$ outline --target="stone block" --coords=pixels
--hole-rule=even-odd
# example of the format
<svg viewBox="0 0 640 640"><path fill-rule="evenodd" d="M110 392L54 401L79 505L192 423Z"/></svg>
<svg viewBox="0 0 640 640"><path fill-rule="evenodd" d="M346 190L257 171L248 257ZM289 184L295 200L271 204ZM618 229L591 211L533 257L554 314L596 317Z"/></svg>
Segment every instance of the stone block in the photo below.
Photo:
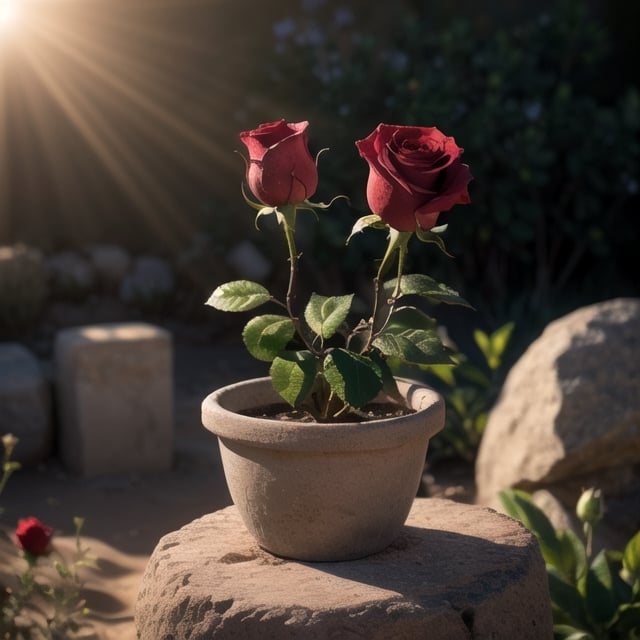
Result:
<svg viewBox="0 0 640 640"><path fill-rule="evenodd" d="M38 360L28 349L17 343L0 343L0 436L11 432L19 441L11 458L26 465L40 462L49 457L53 435L50 385L45 376Z"/></svg>
<svg viewBox="0 0 640 640"><path fill-rule="evenodd" d="M515 520L485 508L434 499L416 499L402 534L384 551L355 561L312 563L281 559L260 549L244 527L235 505L205 516L162 538L148 561L136 605L135 620L139 640L179 638L263 640L289 638L304 640L363 638L370 640L448 640L470 638L477 640L549 640L553 637L551 606L544 563L535 537Z"/></svg>
<svg viewBox="0 0 640 640"><path fill-rule="evenodd" d="M172 340L169 331L146 323L114 323L66 329L57 334L55 345L56 380L60 427L59 450L62 461L72 471L87 476L110 473L163 471L171 468L173 453L173 411Z"/></svg>

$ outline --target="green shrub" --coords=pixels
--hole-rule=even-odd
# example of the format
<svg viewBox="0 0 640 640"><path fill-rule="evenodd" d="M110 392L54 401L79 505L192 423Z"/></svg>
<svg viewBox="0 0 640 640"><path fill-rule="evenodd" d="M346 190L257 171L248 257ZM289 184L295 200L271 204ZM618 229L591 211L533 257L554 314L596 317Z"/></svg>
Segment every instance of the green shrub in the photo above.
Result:
<svg viewBox="0 0 640 640"><path fill-rule="evenodd" d="M354 16L351 21L312 20L309 9L280 34L275 70L270 78L269 95L295 96L298 111L325 125L332 150L322 158L324 176L334 175L329 191L349 194L355 207L364 209L364 194L353 193L353 186L363 181L354 171L354 139L365 134L379 122L432 125L454 132L477 179L471 185L472 209L450 214L457 218L447 235L447 247L457 258L453 264L438 262L436 277L449 282L495 319L538 314L551 302L573 306L576 297L587 298L635 286L627 272L635 257L634 233L638 233L637 202L640 155L640 95L632 86L611 92L608 34L579 0L563 0L550 12L519 26L488 32L461 21L436 30L407 9L397 28L370 30ZM334 223L327 221L326 233L335 234ZM418 263L428 258L418 252L412 258ZM351 148L353 157L341 149ZM575 293L569 301L566 290Z"/></svg>
<svg viewBox="0 0 640 640"><path fill-rule="evenodd" d="M598 490L590 489L581 496L576 510L584 528L584 542L571 530L556 530L541 509L534 504L529 494L516 490L501 492L500 498L507 513L519 520L536 535L546 565L553 612L555 638L569 640L638 640L640 636L640 531L633 536L622 551L603 549L593 557L591 538L594 527L602 516L602 498Z"/></svg>

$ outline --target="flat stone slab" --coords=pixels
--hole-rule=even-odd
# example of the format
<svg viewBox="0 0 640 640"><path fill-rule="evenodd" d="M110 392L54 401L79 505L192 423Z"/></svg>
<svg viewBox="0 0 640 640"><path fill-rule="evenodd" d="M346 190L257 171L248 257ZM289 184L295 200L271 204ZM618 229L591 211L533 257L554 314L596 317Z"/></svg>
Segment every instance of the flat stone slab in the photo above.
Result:
<svg viewBox="0 0 640 640"><path fill-rule="evenodd" d="M279 640L283 638L320 639L414 640L427 637L431 640L483 639L500 640L552 639L552 618L545 568L535 537L516 521L489 509L436 499L416 499L401 536L384 551L360 560L334 563L305 563L278 558L259 548L244 527L234 506L209 514L162 538L151 556L144 575L136 609L136 624L139 640L204 640L212 638L267 639Z"/></svg>

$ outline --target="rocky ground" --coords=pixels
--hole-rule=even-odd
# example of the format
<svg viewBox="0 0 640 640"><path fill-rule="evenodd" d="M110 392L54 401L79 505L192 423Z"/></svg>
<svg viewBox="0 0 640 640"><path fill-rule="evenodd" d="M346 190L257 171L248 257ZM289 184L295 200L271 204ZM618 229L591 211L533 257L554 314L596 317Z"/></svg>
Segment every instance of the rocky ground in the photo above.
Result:
<svg viewBox="0 0 640 640"><path fill-rule="evenodd" d="M147 559L161 536L182 526L201 516L230 504L214 437L200 425L200 403L207 393L223 384L266 373L266 365L252 359L242 347L237 335L217 335L212 339L209 330L175 325L170 327L174 335L175 399L175 463L171 472L141 475L131 474L83 479L68 474L54 458L39 467L19 470L11 479L2 497L2 523L9 532L18 518L33 515L56 528L56 548L69 558L73 552L73 516L85 517L82 540L97 560L97 568L83 570L87 603L92 611L87 636L101 640L134 640L133 612L140 581ZM473 482L470 468L449 466L431 470L426 474L421 493L467 501L473 500ZM6 583L9 576L23 568L10 542L0 540L0 582Z"/></svg>

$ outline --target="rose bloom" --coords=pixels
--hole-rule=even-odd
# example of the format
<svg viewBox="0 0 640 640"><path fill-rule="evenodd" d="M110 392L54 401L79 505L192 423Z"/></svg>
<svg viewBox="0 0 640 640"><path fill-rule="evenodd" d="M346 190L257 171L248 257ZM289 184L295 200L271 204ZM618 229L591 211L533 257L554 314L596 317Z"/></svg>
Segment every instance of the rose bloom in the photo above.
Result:
<svg viewBox="0 0 640 640"><path fill-rule="evenodd" d="M252 192L262 203L273 207L289 204L298 204L312 196L318 186L318 174L316 164L309 151L306 129L309 123L305 121L297 123L288 123L284 120L262 124L256 129L240 133L240 138L249 151L249 160L246 179Z"/></svg>
<svg viewBox="0 0 640 640"><path fill-rule="evenodd" d="M452 137L448 137L434 127L401 126L381 124L367 138L355 142L360 154L367 162L370 170L367 187L367 199L372 212L380 216L385 223L399 231L415 231L417 225L426 231L437 225L438 213L451 209L455 204L468 204L470 200L467 188L472 178L468 165L461 163L462 148L458 147Z"/></svg>
<svg viewBox="0 0 640 640"><path fill-rule="evenodd" d="M16 537L19 545L24 551L36 556L45 555L48 551L53 532L52 528L44 524L35 517L31 517L27 519L19 519L16 531Z"/></svg>

